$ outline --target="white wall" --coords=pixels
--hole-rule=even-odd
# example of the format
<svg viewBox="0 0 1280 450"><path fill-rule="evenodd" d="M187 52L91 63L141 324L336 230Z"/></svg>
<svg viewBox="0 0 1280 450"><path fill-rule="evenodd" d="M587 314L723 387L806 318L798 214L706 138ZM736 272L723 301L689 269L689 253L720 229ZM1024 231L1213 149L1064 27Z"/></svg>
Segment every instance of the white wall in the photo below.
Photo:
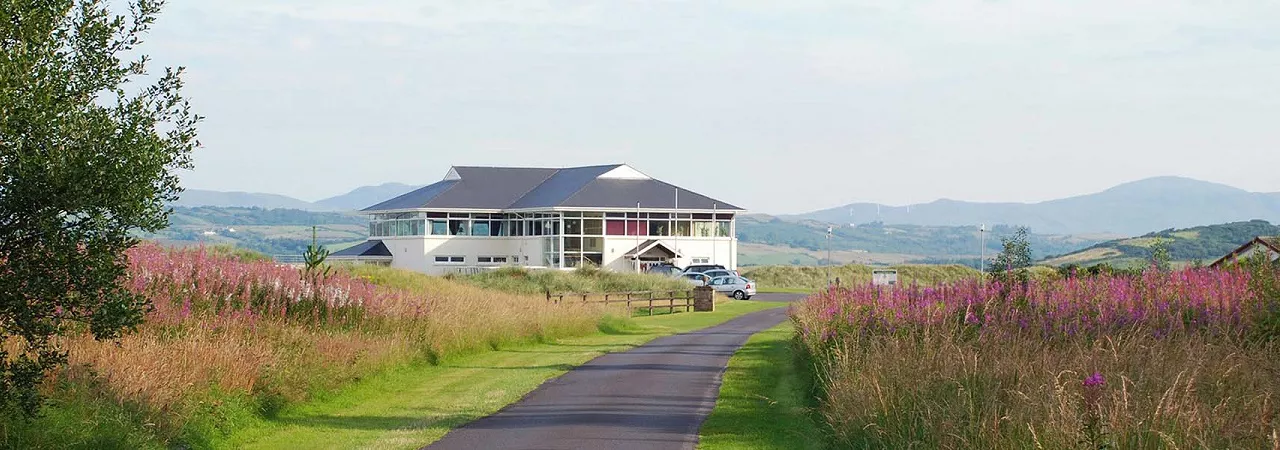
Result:
<svg viewBox="0 0 1280 450"><path fill-rule="evenodd" d="M737 239L725 237L718 238L700 237L681 237L677 239L668 237L660 239L662 243L668 247L676 250L684 256L676 261L676 265L682 267L692 264L693 258L702 257L708 258L710 264L720 264L730 269L737 269ZM606 236L604 243L604 266L612 271L627 272L635 270L634 262L622 256L637 245L637 240L635 236ZM638 242L642 243L653 238L641 236Z"/></svg>

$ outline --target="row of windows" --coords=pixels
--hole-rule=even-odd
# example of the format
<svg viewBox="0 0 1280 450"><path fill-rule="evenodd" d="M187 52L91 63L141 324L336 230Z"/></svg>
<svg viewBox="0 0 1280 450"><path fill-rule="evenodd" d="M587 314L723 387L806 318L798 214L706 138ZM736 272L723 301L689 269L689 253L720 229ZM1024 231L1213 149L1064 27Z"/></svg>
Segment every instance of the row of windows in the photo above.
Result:
<svg viewBox="0 0 1280 450"><path fill-rule="evenodd" d="M564 267L577 267L585 262L599 266L603 264L603 253L599 250L587 250L583 251L572 249L566 244L564 255ZM476 256L475 265L501 265L511 263L521 263L520 256ZM467 264L467 257L459 255L440 255L434 257L434 263L444 265L462 265ZM557 250L544 253L542 265L552 267L558 267L561 261L558 247ZM709 262L709 257L694 257L690 259L693 264L705 264Z"/></svg>
<svg viewBox="0 0 1280 450"><path fill-rule="evenodd" d="M506 264L509 262L518 262L520 257L514 256L476 256L476 263L480 265L497 265ZM440 256L435 256L434 260L436 264L466 264L466 257L457 255L442 255Z"/></svg>
<svg viewBox="0 0 1280 450"><path fill-rule="evenodd" d="M379 213L373 215L372 220L436 219L520 220L563 217L570 218L628 218L651 219L680 219L703 220L733 220L734 214L730 213L667 213L645 212L563 212L541 213L455 213L433 212L401 212L399 213Z"/></svg>
<svg viewBox="0 0 1280 450"><path fill-rule="evenodd" d="M506 221L497 220L453 219L440 220L418 219L401 219L374 221L369 224L369 236L483 236L496 237L519 236L555 236L559 235L586 236L624 236L729 237L732 231L731 222L725 221L657 220L653 219L637 220L621 220L564 218L562 231L560 219L541 219Z"/></svg>

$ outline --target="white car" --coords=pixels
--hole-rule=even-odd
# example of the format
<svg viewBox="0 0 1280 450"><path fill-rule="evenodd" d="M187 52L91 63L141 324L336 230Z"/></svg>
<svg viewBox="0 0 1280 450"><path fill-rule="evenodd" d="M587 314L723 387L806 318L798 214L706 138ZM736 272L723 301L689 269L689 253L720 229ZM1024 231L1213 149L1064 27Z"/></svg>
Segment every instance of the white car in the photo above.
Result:
<svg viewBox="0 0 1280 450"><path fill-rule="evenodd" d="M739 300L745 300L749 299L756 294L756 284L751 280L738 276L722 276L711 280L707 285L716 291L723 293Z"/></svg>

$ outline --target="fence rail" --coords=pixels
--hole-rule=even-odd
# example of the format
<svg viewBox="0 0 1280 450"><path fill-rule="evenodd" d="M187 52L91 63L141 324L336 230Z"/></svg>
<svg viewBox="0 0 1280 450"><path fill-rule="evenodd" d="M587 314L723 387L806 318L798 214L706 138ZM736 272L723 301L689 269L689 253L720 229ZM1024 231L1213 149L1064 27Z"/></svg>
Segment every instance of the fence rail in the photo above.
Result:
<svg viewBox="0 0 1280 450"><path fill-rule="evenodd" d="M654 308L667 308L669 312L675 312L677 308L684 308L685 312L691 311L694 307L694 294L692 290L674 290L668 291L613 292L607 293L557 293L545 292L548 303L559 304L567 301L594 304L623 304L633 315L638 308L647 308L648 315L653 315Z"/></svg>

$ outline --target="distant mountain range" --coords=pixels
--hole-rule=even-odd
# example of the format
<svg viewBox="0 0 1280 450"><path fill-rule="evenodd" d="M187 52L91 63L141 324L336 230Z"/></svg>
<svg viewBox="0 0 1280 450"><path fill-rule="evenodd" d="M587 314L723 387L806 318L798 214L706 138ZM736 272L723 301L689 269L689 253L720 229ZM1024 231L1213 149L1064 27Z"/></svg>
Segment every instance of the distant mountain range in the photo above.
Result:
<svg viewBox="0 0 1280 450"><path fill-rule="evenodd" d="M1024 225L1036 232L1055 234L1071 234L1104 232L1134 235L1153 230L1188 227L1209 223L1221 223L1259 219L1275 222L1280 221L1280 193L1255 193L1220 184L1179 177L1157 177L1123 184L1097 193L1035 203L981 203L943 199L928 203L897 207L867 203L857 203L810 213L780 217L792 219L808 219L841 224L876 222L899 224L946 226L988 224Z"/></svg>
<svg viewBox="0 0 1280 450"><path fill-rule="evenodd" d="M1047 259L1044 263L1051 265L1068 265L1087 266L1104 263L1119 267L1141 267L1151 263L1154 246L1158 241L1163 241L1172 260L1186 262L1198 260L1206 265L1259 236L1280 236L1280 227L1261 220L1255 220L1180 229L1172 229L1144 234L1140 236L1103 242L1063 255Z"/></svg>
<svg viewBox="0 0 1280 450"><path fill-rule="evenodd" d="M399 183L386 183L381 185L359 187L347 193L313 202L306 201L282 195L265 193L229 192L194 189L188 189L182 193L179 200L173 203L174 206L193 207L207 206L276 209L282 208L315 211L356 211L421 187Z"/></svg>

